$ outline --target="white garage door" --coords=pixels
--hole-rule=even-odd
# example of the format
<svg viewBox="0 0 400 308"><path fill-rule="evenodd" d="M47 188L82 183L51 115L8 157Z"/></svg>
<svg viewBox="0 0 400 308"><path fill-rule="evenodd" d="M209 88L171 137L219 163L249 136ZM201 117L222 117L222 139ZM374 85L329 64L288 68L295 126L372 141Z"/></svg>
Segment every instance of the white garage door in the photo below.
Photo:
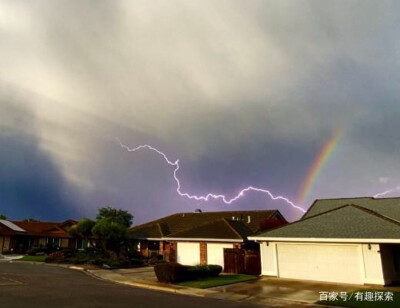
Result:
<svg viewBox="0 0 400 308"><path fill-rule="evenodd" d="M361 284L363 283L361 272L361 262L359 252L359 247L355 245L347 245L299 244L277 244L278 270L279 277L287 278L335 282Z"/></svg>
<svg viewBox="0 0 400 308"><path fill-rule="evenodd" d="M180 242L178 243L177 244L177 262L184 265L195 265L200 264L200 244L198 243L188 243Z"/></svg>
<svg viewBox="0 0 400 308"><path fill-rule="evenodd" d="M224 266L224 248L233 248L233 244L226 244L208 243L207 246L207 264L217 265Z"/></svg>

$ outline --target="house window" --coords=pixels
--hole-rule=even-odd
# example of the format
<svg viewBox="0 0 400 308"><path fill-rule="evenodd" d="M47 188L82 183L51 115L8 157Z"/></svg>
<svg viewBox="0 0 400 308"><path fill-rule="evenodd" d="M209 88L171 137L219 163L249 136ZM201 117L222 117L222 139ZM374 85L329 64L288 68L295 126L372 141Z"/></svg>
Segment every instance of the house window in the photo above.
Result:
<svg viewBox="0 0 400 308"><path fill-rule="evenodd" d="M60 247L60 238L48 238L47 242L49 246L54 247Z"/></svg>
<svg viewBox="0 0 400 308"><path fill-rule="evenodd" d="M84 239L78 238L76 244L76 248L79 249L84 249L88 247L88 240Z"/></svg>

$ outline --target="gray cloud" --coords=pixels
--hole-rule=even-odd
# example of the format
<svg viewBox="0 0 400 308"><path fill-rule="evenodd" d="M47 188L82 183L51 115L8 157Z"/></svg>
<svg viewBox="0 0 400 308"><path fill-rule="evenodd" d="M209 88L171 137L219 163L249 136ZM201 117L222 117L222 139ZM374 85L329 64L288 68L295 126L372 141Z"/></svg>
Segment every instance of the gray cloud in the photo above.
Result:
<svg viewBox="0 0 400 308"><path fill-rule="evenodd" d="M66 182L53 191L63 191L66 184L79 198L81 215L93 213L96 207L106 203L132 210L138 222L174 211L197 208L225 209L220 203L196 204L176 196L170 170L157 157L147 153L127 154L112 139L117 136L131 145L151 143L166 151L171 158L180 158L185 190L198 193L212 191L233 194L245 185L259 185L296 200L299 189L318 151L338 126L343 126L345 132L339 145L322 171L305 205L317 197L371 195L399 183L397 158L398 148L398 46L399 36L398 3L393 1L359 1L322 3L318 1L253 1L249 3L238 1L159 1L153 4L146 1L56 1L23 2L3 1L0 6L0 75L3 85L2 98L17 88L25 104L17 112L36 124L34 130L26 129L2 113L0 123L14 133L7 135L16 151L21 151L26 138L31 140L33 150L44 153L54 172ZM234 206L251 208L278 207L292 217L297 215L286 206L252 195ZM15 102L9 98L2 109ZM380 177L389 177L386 183L379 182ZM6 170L11 174L15 166Z"/></svg>

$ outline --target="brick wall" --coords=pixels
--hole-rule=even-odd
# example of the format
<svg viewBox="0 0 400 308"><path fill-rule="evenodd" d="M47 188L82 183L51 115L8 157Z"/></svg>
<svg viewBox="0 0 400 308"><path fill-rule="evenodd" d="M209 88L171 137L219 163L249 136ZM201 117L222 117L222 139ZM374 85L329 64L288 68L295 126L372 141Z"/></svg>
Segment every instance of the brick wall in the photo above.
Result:
<svg viewBox="0 0 400 308"><path fill-rule="evenodd" d="M207 263L207 244L204 242L200 242L200 264L202 265L206 265Z"/></svg>

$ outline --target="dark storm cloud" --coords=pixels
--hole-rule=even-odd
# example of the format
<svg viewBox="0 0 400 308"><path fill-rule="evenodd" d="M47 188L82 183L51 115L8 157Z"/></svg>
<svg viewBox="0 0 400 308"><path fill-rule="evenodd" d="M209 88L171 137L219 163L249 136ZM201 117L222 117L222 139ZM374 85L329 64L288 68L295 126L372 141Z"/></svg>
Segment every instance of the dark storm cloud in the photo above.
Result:
<svg viewBox="0 0 400 308"><path fill-rule="evenodd" d="M35 135L35 122L28 104L19 105L15 96L5 92L2 87L0 104L2 122L0 134L0 213L4 214L11 219L22 219L29 218L59 220L81 216L78 208L77 193L71 190L57 167L50 156L40 149L39 142Z"/></svg>
<svg viewBox="0 0 400 308"><path fill-rule="evenodd" d="M1 175L3 179L19 178L5 184L20 183L24 207L41 194L29 184L36 177L43 177L36 184L53 183L44 204L53 204L52 200L78 196L81 215L93 215L98 206L107 204L131 210L136 217L136 223L180 210L277 207L292 217L297 217L289 207L254 194L230 206L215 202L193 202L177 196L170 168L154 152L126 153L116 144L114 136L133 146L147 142L166 152L171 161L180 158L183 190L192 193L223 192L232 196L244 186L254 185L271 189L276 194L283 194L296 202L299 190L317 154L338 127L344 130L338 146L322 171L304 205L306 207L317 197L370 195L400 184L398 159L399 99L399 4L394 1L251 1L159 1L152 3L145 1L50 1L26 2L4 1L0 5L0 77L17 89L28 89L19 101L21 108L6 111L29 119L35 129L23 128L24 121L10 121L8 117L1 116L2 136L1 160L12 160ZM36 163L24 169L29 152ZM29 104L30 90L38 94L38 99ZM16 194L10 187L6 192L8 200ZM2 104L2 110L15 102L11 99Z"/></svg>

